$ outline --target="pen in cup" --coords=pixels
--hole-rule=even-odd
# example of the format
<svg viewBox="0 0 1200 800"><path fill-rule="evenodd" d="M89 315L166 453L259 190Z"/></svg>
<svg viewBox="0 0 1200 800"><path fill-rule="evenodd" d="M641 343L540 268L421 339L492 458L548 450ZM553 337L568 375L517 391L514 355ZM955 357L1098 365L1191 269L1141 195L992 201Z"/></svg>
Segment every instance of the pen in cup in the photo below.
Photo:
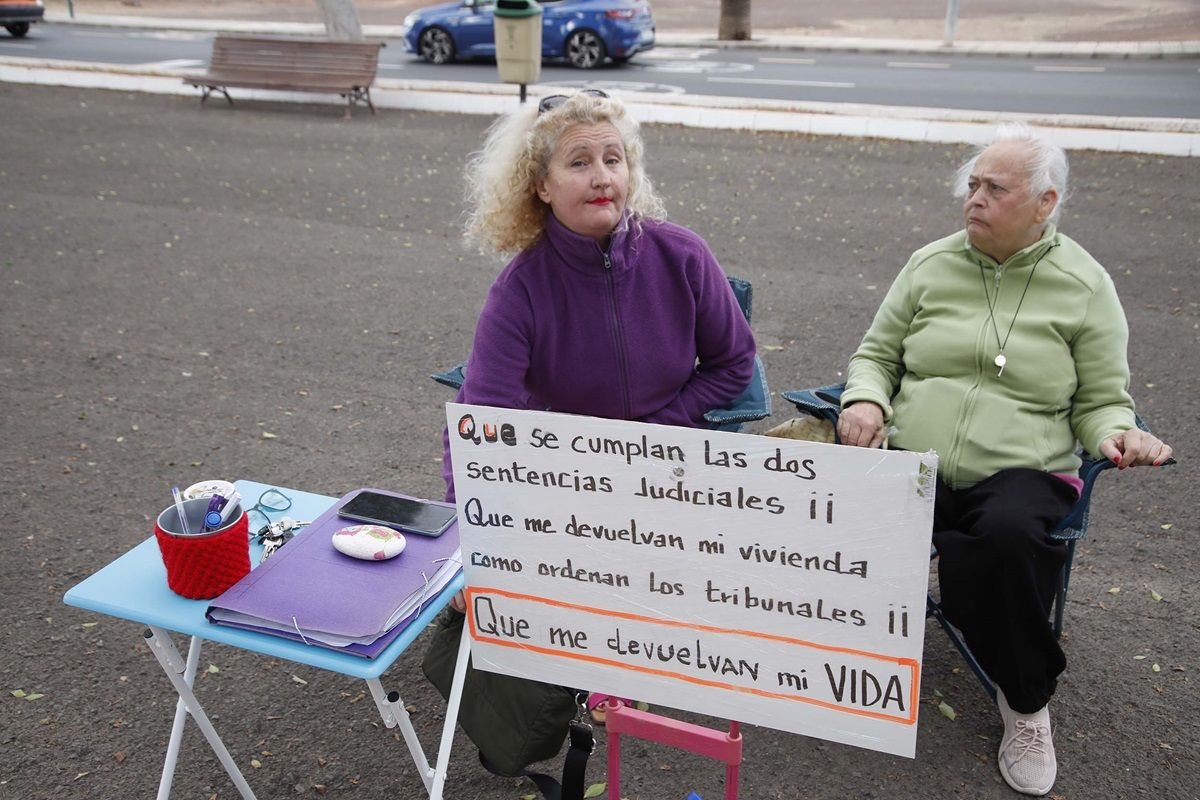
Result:
<svg viewBox="0 0 1200 800"><path fill-rule="evenodd" d="M225 504L221 510L220 525L224 526L232 515L234 508L240 504L240 495L235 489L226 499Z"/></svg>
<svg viewBox="0 0 1200 800"><path fill-rule="evenodd" d="M171 490L180 524L181 531L183 535L190 535L184 507L180 493L177 486L173 486Z"/></svg>

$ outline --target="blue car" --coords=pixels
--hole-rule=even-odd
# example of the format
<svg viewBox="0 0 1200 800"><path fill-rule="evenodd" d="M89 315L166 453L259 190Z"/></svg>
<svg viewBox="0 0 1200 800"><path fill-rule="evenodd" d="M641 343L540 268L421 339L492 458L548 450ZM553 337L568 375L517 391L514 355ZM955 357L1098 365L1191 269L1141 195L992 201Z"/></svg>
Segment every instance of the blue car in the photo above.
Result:
<svg viewBox="0 0 1200 800"><path fill-rule="evenodd" d="M624 62L635 54L653 48L655 41L655 27L648 0L539 0L542 7L542 38L543 58L564 59L573 66L584 69L596 68L610 58L615 62ZM403 36L407 49L433 64L447 63L458 57L494 57L493 0L459 0L413 12L404 20Z"/></svg>

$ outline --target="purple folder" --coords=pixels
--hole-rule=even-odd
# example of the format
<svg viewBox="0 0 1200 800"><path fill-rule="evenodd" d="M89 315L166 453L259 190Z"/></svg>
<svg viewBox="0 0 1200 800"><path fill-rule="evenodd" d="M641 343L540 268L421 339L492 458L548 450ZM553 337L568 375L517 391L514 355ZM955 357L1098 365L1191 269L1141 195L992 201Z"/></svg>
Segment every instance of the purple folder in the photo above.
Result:
<svg viewBox="0 0 1200 800"><path fill-rule="evenodd" d="M459 540L457 521L437 538L406 533L406 547L400 555L386 561L367 561L348 557L333 548L331 540L335 530L360 523L338 517L337 511L364 488L350 492L245 577L210 603L206 615L211 623L271 633L371 659L399 635L406 623L419 613L420 604L390 628L386 624L400 606L415 594L424 603L434 599L442 587L431 586L437 572L449 567L453 576L462 566L446 563L458 550ZM333 646L299 634L295 628L359 639L377 636L370 642ZM240 615L238 620L221 619L222 611ZM397 493L372 489L383 494L406 497Z"/></svg>

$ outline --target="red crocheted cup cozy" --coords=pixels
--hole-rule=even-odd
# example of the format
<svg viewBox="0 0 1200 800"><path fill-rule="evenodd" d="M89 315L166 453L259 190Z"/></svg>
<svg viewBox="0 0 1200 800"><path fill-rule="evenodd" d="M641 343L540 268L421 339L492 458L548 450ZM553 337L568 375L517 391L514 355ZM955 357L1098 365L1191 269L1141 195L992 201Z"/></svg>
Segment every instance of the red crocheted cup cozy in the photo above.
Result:
<svg viewBox="0 0 1200 800"><path fill-rule="evenodd" d="M191 599L212 599L236 583L250 571L247 515L244 511L238 510L239 516L224 527L210 533L187 536L174 534L163 529L163 518L168 515L173 524L179 517L171 507L158 516L155 526L155 534L166 569L168 586L175 593ZM203 513L193 524L193 529L198 526ZM192 514L188 513L189 523L192 523Z"/></svg>

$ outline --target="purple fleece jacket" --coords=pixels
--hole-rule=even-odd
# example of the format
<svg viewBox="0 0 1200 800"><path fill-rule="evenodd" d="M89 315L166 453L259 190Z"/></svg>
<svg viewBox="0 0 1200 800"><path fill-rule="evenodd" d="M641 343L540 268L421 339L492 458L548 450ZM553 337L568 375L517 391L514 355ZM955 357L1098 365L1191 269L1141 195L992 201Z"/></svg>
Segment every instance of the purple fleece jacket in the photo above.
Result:
<svg viewBox="0 0 1200 800"><path fill-rule="evenodd" d="M459 402L509 408L542 410L691 427L707 427L702 414L735 399L751 381L756 348L753 336L722 270L704 240L690 230L668 222L642 221L640 233L629 225L629 215L613 234L607 254L593 239L569 231L551 213L543 237L513 259L493 284L480 314ZM449 501L455 499L448 440L444 435L445 451L443 469Z"/></svg>

